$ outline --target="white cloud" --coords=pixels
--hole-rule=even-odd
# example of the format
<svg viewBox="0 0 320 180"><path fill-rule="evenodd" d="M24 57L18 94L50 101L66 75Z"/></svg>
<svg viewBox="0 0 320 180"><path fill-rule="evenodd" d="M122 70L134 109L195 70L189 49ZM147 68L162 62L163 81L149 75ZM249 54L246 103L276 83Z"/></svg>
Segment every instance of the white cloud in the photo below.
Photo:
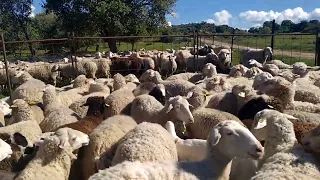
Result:
<svg viewBox="0 0 320 180"><path fill-rule="evenodd" d="M35 12L34 12L36 8L35 7L34 5L31 5L31 15L30 13L29 17L35 17Z"/></svg>
<svg viewBox="0 0 320 180"><path fill-rule="evenodd" d="M173 11L173 12L170 13L170 16L174 18L178 18L179 16L179 14L178 13Z"/></svg>
<svg viewBox="0 0 320 180"><path fill-rule="evenodd" d="M270 12L262 11L254 11L250 10L245 12L242 12L238 15L245 21L251 23L257 24L261 24L266 21L271 21L275 19L277 23L281 23L284 20L290 20L296 23L301 21L302 20L320 19L320 8L318 8L311 12L306 12L300 7L296 7L298 8L291 9L287 9L281 12L269 11Z"/></svg>
<svg viewBox="0 0 320 180"><path fill-rule="evenodd" d="M217 25L227 25L229 24L229 20L233 17L232 16L228 11L224 10L222 10L222 11L214 13L213 18L214 19L207 19L206 22L209 23L215 23Z"/></svg>
<svg viewBox="0 0 320 180"><path fill-rule="evenodd" d="M167 22L167 24L170 28L172 25L172 24L169 20L169 22Z"/></svg>

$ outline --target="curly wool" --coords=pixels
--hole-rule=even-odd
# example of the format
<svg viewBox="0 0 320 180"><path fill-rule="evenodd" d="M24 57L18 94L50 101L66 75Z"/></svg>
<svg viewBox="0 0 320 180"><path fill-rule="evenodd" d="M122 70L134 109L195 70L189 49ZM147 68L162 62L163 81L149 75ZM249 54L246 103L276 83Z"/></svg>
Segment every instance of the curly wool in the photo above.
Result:
<svg viewBox="0 0 320 180"><path fill-rule="evenodd" d="M194 123L187 125L188 137L188 138L197 139L207 139L209 133L212 128L216 125L222 121L227 120L232 120L236 121L242 125L245 126L237 117L229 113L214 109L204 108L199 108L192 112L194 119Z"/></svg>
<svg viewBox="0 0 320 180"><path fill-rule="evenodd" d="M117 149L118 141L128 133L131 130L135 128L137 124L130 116L116 115L109 118L104 121L96 128L93 131L89 136L90 138L90 144L84 148L84 159L82 163L83 167L82 166L83 178L88 179L92 175L99 169L104 169L110 166L116 150Z"/></svg>
<svg viewBox="0 0 320 180"><path fill-rule="evenodd" d="M174 140L171 136L161 125L147 122L142 122L144 123L139 124L136 128L127 133L119 142L115 155L112 161L112 166L120 163L126 161L138 161L142 162L159 161L164 161L169 160L178 161L178 157L176 147Z"/></svg>

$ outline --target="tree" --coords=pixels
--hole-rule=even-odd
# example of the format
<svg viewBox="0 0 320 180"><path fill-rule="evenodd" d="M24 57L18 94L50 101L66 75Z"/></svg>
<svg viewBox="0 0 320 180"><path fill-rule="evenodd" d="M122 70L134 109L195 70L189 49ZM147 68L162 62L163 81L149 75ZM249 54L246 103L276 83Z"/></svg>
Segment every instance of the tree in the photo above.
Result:
<svg viewBox="0 0 320 180"><path fill-rule="evenodd" d="M30 21L30 15L32 11L31 6L33 2L33 0L1 0L0 3L0 19L2 19L0 22L0 26L5 28L2 30L10 30L10 27L14 29L16 35L18 36L20 29L22 31L26 40L30 40L30 35L28 29L28 24ZM32 55L33 53L34 55L33 50L32 45L33 44L29 43L29 49ZM12 25L11 27L9 26Z"/></svg>
<svg viewBox="0 0 320 180"><path fill-rule="evenodd" d="M172 8L175 4L177 0L94 0L96 1L88 0L47 0L44 6L46 9L54 12L61 18L65 29L76 33L76 35L86 34L90 35L96 32L101 36L133 35L138 35L142 33L152 33L156 31L157 27L166 24L166 20L165 15L172 12ZM107 41L111 51L116 53L117 49L115 39L109 38Z"/></svg>

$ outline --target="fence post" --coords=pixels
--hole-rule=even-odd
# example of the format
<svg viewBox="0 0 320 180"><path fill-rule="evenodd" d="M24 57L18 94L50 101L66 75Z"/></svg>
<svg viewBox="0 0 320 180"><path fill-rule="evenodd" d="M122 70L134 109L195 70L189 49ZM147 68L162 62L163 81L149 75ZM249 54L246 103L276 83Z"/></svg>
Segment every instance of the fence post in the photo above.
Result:
<svg viewBox="0 0 320 180"><path fill-rule="evenodd" d="M232 36L231 49L231 53L230 51L231 55L231 64L233 60L233 52L232 54L233 50L234 40L234 36L233 35L235 34L235 30L233 27Z"/></svg>
<svg viewBox="0 0 320 180"><path fill-rule="evenodd" d="M196 53L196 35L195 31L193 31L193 35L194 45L193 43L194 49L194 65L195 67L196 56L195 51ZM186 64L186 70L188 68Z"/></svg>
<svg viewBox="0 0 320 180"><path fill-rule="evenodd" d="M197 52L196 50L197 53L196 58L197 56L195 63L195 72L199 71L198 70L198 66L196 65L198 65L199 53L198 54L199 50L199 32L197 29L196 33L197 41Z"/></svg>
<svg viewBox="0 0 320 180"><path fill-rule="evenodd" d="M317 32L316 37L316 44L315 59L315 64L316 66L320 65L320 41L319 32Z"/></svg>
<svg viewBox="0 0 320 180"><path fill-rule="evenodd" d="M212 45L214 45L215 39L215 35L213 35L213 41Z"/></svg>
<svg viewBox="0 0 320 180"><path fill-rule="evenodd" d="M271 43L270 47L272 48L272 51L274 51L274 41L275 27L275 20L273 20L272 23L272 30ZM272 55L271 54L271 59L273 59Z"/></svg>
<svg viewBox="0 0 320 180"><path fill-rule="evenodd" d="M10 94L10 101L12 105L12 94L11 81L8 70L8 64L6 54L5 42L4 38L4 34L2 33L1 33L1 38L3 50L3 54L5 65L7 80L9 90Z"/></svg>

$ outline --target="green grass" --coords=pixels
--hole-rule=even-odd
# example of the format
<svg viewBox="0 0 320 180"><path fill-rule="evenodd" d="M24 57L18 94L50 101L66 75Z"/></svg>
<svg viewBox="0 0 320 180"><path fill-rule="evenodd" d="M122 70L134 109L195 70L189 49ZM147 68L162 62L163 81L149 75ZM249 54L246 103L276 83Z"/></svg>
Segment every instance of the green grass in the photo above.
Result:
<svg viewBox="0 0 320 180"><path fill-rule="evenodd" d="M274 42L274 49L291 51L291 50L299 52L314 52L316 47L315 43L316 39L316 35L275 35ZM234 43L235 44L244 46L248 47L259 48L263 48L271 45L271 36L256 36L258 37L250 36L235 36ZM217 41L227 43L231 43L232 40L230 36L224 37L220 36L216 36L214 41ZM208 38L204 38L209 42L213 42L213 41L212 37Z"/></svg>
<svg viewBox="0 0 320 180"><path fill-rule="evenodd" d="M278 55L274 55L273 58L274 59L282 60L284 63L289 64L294 64L296 62L304 62L309 66L314 66L314 59L307 59L299 57L300 58L287 56ZM234 50L232 61L232 65L236 65L240 63L240 52L237 48L236 50Z"/></svg>

